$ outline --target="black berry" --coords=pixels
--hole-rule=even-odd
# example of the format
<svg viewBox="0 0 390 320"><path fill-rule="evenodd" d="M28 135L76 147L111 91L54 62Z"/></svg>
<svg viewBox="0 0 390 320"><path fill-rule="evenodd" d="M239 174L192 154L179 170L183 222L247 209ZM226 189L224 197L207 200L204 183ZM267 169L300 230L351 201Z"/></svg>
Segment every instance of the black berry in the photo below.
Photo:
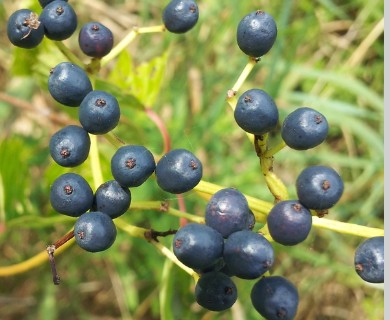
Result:
<svg viewBox="0 0 390 320"><path fill-rule="evenodd" d="M248 227L249 211L248 203L244 195L239 190L231 188L226 188L218 191L212 196L208 203L206 208L205 219L206 224L213 228L222 234L225 239L232 233L237 231L246 229Z"/></svg>
<svg viewBox="0 0 390 320"><path fill-rule="evenodd" d="M194 188L201 180L203 169L202 164L198 158L191 152L185 149L174 149L165 154L157 163L155 172L158 186L165 191L175 194L184 193Z"/></svg>
<svg viewBox="0 0 390 320"><path fill-rule="evenodd" d="M258 282L256 282L251 291L251 300L254 307L262 316L268 320L293 320L297 311L299 300L298 292L295 286L285 278L280 276L270 276L261 278Z"/></svg>
<svg viewBox="0 0 390 320"><path fill-rule="evenodd" d="M224 241L221 234L207 225L195 223L189 223L178 230L173 239L173 251L175 255L182 263L191 268L198 269L205 269L213 265L222 257Z"/></svg>
<svg viewBox="0 0 390 320"><path fill-rule="evenodd" d="M36 47L40 44L44 37L44 31L43 24L39 20L38 15L34 12L28 9L21 9L12 13L8 20L7 25L7 34L8 38L12 44L18 47L29 49Z"/></svg>
<svg viewBox="0 0 390 320"><path fill-rule="evenodd" d="M257 135L265 134L275 128L278 124L279 114L277 107L273 99L264 91L260 89L250 89L242 94L239 98L234 113L234 117L238 125L245 131Z"/></svg>
<svg viewBox="0 0 390 320"><path fill-rule="evenodd" d="M112 220L107 214L97 211L83 213L77 220L74 227L74 234L76 242L80 247L87 251L92 252L98 252L103 251L107 249L112 246L115 241L117 233L116 227Z"/></svg>
<svg viewBox="0 0 390 320"><path fill-rule="evenodd" d="M98 90L93 90L88 93L81 102L79 110L79 121L85 130L92 134L103 134L107 133L116 127L120 118L120 108L117 99L111 94L107 92Z"/></svg>
<svg viewBox="0 0 390 320"><path fill-rule="evenodd" d="M195 288L195 297L198 304L203 307L209 310L214 311L222 311L230 308L236 302L237 298L237 290L236 286L230 277L220 272L210 272L202 275L197 282Z"/></svg>
<svg viewBox="0 0 390 320"><path fill-rule="evenodd" d="M284 245L295 245L305 240L310 232L312 225L312 216L309 210L302 205L298 200L287 200L285 201L280 201L272 208L267 217L267 224L271 237L277 242Z"/></svg>
<svg viewBox="0 0 390 320"><path fill-rule="evenodd" d="M131 202L131 194L129 189L120 185L116 180L111 180L106 182L99 186L95 193L93 208L93 210L99 211L103 212L107 214L113 219L118 217L122 215L129 209Z"/></svg>
<svg viewBox="0 0 390 320"><path fill-rule="evenodd" d="M321 210L325 210L334 206L338 201L342 195L344 189L344 185L343 181L337 172L332 168L324 166L311 166L304 169L299 175L296 181L296 189L299 201L308 209Z"/></svg>
<svg viewBox="0 0 390 320"><path fill-rule="evenodd" d="M193 28L196 24L198 20L199 16L199 10L196 2L192 0L172 0L164 9L162 17L163 22L167 30L173 33L184 33L188 31Z"/></svg>
<svg viewBox="0 0 390 320"><path fill-rule="evenodd" d="M119 181L119 184L125 187L137 187L144 183L149 178L156 168L156 164L153 155L146 147L137 145L127 145L119 148L115 153L111 159L111 172L115 180Z"/></svg>
<svg viewBox="0 0 390 320"><path fill-rule="evenodd" d="M245 279L254 279L259 277L269 270L274 262L274 251L272 245L266 238L259 234L248 230L242 230L231 234L225 241L223 256L228 270L237 277Z"/></svg>
<svg viewBox="0 0 390 320"><path fill-rule="evenodd" d="M297 109L289 114L284 121L281 128L281 136L285 143L291 148L297 150L304 150L316 147L324 141L327 137L329 128L327 120L322 114L311 108L303 107Z"/></svg>
<svg viewBox="0 0 390 320"><path fill-rule="evenodd" d="M102 24L98 22L89 22L84 24L80 30L78 40L80 48L87 56L93 57L100 58L108 54L111 50L114 42L113 37L111 30Z"/></svg>
<svg viewBox="0 0 390 320"><path fill-rule="evenodd" d="M56 101L64 105L72 107L79 106L84 98L92 89L92 85L86 72L78 66L69 62L61 62L50 71L50 75L48 81L48 88L51 95Z"/></svg>
<svg viewBox="0 0 390 320"><path fill-rule="evenodd" d="M70 216L77 217L91 209L93 202L93 192L87 181L81 176L75 173L66 173L59 176L53 183L50 189L50 202L53 208L59 213Z"/></svg>
<svg viewBox="0 0 390 320"><path fill-rule="evenodd" d="M246 15L239 23L236 37L239 48L247 55L253 57L260 57L267 53L272 48L277 36L277 27L274 18L269 14L261 10L257 10Z"/></svg>
<svg viewBox="0 0 390 320"><path fill-rule="evenodd" d="M41 14L40 19L44 26L44 30L46 37L52 40L62 41L68 38L73 34L77 27L77 16L72 6L68 2L60 0L55 0L45 5Z"/></svg>
<svg viewBox="0 0 390 320"><path fill-rule="evenodd" d="M384 236L378 236L376 237L368 238L359 245L356 250L354 260L355 265L355 269L358 275L365 281L371 283L384 283Z"/></svg>
<svg viewBox="0 0 390 320"><path fill-rule="evenodd" d="M51 137L49 145L50 153L54 161L58 164L65 167L73 167L77 166L81 164L87 159L89 152L91 143L90 138L86 130L79 126L74 125L70 125L63 128L58 131Z"/></svg>

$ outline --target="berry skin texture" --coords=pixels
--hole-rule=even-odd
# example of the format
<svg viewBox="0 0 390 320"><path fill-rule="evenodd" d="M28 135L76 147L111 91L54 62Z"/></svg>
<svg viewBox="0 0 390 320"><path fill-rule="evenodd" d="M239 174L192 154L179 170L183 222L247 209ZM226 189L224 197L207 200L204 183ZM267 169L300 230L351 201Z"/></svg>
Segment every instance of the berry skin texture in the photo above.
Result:
<svg viewBox="0 0 390 320"><path fill-rule="evenodd" d="M117 231L116 227L112 220L107 214L97 211L93 211L82 214L77 220L74 227L74 234L76 242L81 248L89 252L98 252L103 251L111 247L115 240L116 239Z"/></svg>
<svg viewBox="0 0 390 320"><path fill-rule="evenodd" d="M260 89L250 89L242 94L239 98L234 112L234 118L238 125L245 131L257 135L262 135L272 130L277 126L279 117L278 109L273 99L264 91Z"/></svg>
<svg viewBox="0 0 390 320"><path fill-rule="evenodd" d="M176 233L173 239L173 251L178 260L190 268L203 270L216 264L218 260L222 257L224 243L222 235L212 228L206 225L197 223L188 223L188 224L180 228Z"/></svg>
<svg viewBox="0 0 390 320"><path fill-rule="evenodd" d="M118 125L120 117L120 108L117 99L111 94L104 91L94 90L87 94L80 104L79 113L79 121L85 130L92 134L105 134L112 130Z"/></svg>
<svg viewBox="0 0 390 320"><path fill-rule="evenodd" d="M199 10L196 2L192 0L173 0L164 8L163 12L162 19L166 29L170 32L179 34L187 32L195 26L198 20L199 16Z"/></svg>
<svg viewBox="0 0 390 320"><path fill-rule="evenodd" d="M324 210L329 209L335 205L342 195L344 189L344 185L343 181L337 172L332 168L324 166L311 166L304 169L297 178L296 183L296 189L299 201L304 206L309 209L318 210Z"/></svg>
<svg viewBox="0 0 390 320"><path fill-rule="evenodd" d="M12 13L8 20L7 25L7 35L10 42L15 46L20 47L26 49L30 49L35 47L40 44L44 37L44 30L43 25L38 19L38 15L34 12L28 9L21 9Z"/></svg>
<svg viewBox="0 0 390 320"><path fill-rule="evenodd" d="M137 145L128 145L119 147L111 159L111 172L114 178L121 186L130 188L131 187L137 187L143 184L151 175L154 171L156 166L153 155L146 147Z"/></svg>
<svg viewBox="0 0 390 320"><path fill-rule="evenodd" d="M312 216L309 210L306 208L296 200L287 200L279 202L272 208L267 217L267 223L270 234L274 241L287 246L295 245L305 240L310 232L312 225Z"/></svg>
<svg viewBox="0 0 390 320"><path fill-rule="evenodd" d="M50 153L54 161L58 164L64 167L74 167L79 165L83 163L88 157L91 143L90 138L86 130L79 126L74 125L70 125L61 129L54 134L53 135L50 140L49 147Z"/></svg>
<svg viewBox="0 0 390 320"><path fill-rule="evenodd" d="M196 302L201 306L211 311L222 311L228 309L233 306L237 299L237 289L235 284L228 276L223 273L219 272L210 272L202 275L196 284L195 289L195 294Z"/></svg>
<svg viewBox="0 0 390 320"><path fill-rule="evenodd" d="M223 255L228 271L238 277L244 279L254 279L259 277L269 270L274 262L274 251L272 245L266 238L259 234L248 230L241 230L243 231L238 231L230 235L225 242Z"/></svg>
<svg viewBox="0 0 390 320"><path fill-rule="evenodd" d="M48 88L51 95L56 101L66 106L74 107L79 106L84 98L92 89L92 85L88 76L84 70L78 66L69 62L62 62L50 70L50 75L48 81Z"/></svg>
<svg viewBox="0 0 390 320"><path fill-rule="evenodd" d="M384 236L378 236L376 237L368 238L360 244L357 248L355 252L354 261L355 265L355 269L358 275L365 281L371 283L384 283Z"/></svg>
<svg viewBox="0 0 390 320"><path fill-rule="evenodd" d="M254 307L262 316L268 320L293 320L297 311L299 300L298 292L295 286L285 278L280 276L270 276L268 277L262 277L259 281L255 283L251 291L251 300Z"/></svg>
<svg viewBox="0 0 390 320"><path fill-rule="evenodd" d="M161 189L169 193L178 194L186 192L194 188L200 181L202 177L203 169L202 164L198 158L191 152L185 149L174 149L165 154L157 163L155 172L157 180L157 183Z"/></svg>
<svg viewBox="0 0 390 320"><path fill-rule="evenodd" d="M289 114L284 121L281 128L281 135L286 145L295 150L305 150L316 147L324 141L327 137L329 128L327 120L322 114L311 108L303 107L297 109Z"/></svg>
<svg viewBox="0 0 390 320"><path fill-rule="evenodd" d="M50 191L50 202L53 208L58 212L62 214L74 217L77 217L91 209L93 202L93 192L87 181L81 176L75 173L65 173L58 177L51 186Z"/></svg>
<svg viewBox="0 0 390 320"><path fill-rule="evenodd" d="M272 48L277 36L277 27L274 18L269 14L261 10L257 10L248 14L239 22L236 35L237 44L242 51L249 56L257 58L264 55Z"/></svg>
<svg viewBox="0 0 390 320"><path fill-rule="evenodd" d="M118 217L122 215L129 209L131 202L131 194L129 189L120 185L116 180L111 180L106 182L99 186L95 193L93 208L93 210L102 212L107 214L113 219Z"/></svg>
<svg viewBox="0 0 390 320"><path fill-rule="evenodd" d="M84 54L91 57L100 58L108 54L111 50L114 42L113 35L110 29L98 22L89 22L84 24L80 30L78 40L80 48Z"/></svg>
<svg viewBox="0 0 390 320"><path fill-rule="evenodd" d="M72 6L68 2L60 0L56 0L49 3L43 8L40 18L43 24L46 37L52 40L61 41L69 38L75 31L77 27L77 16Z"/></svg>
<svg viewBox="0 0 390 320"><path fill-rule="evenodd" d="M248 203L244 195L236 189L230 188L226 188L218 191L212 196L207 205L205 216L205 223L216 230L221 233L224 238L226 238L234 232L247 229L248 225L248 218L250 220Z"/></svg>

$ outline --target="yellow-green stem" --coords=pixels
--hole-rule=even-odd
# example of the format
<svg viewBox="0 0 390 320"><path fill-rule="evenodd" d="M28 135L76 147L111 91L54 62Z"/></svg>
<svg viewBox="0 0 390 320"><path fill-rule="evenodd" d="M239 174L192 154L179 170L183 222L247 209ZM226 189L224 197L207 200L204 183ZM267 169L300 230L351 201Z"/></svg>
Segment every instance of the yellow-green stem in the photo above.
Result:
<svg viewBox="0 0 390 320"><path fill-rule="evenodd" d="M244 68L236 82L231 89L233 92L237 92L241 87L246 80L249 75L258 61L258 60L253 58L249 58L249 60L245 67Z"/></svg>
<svg viewBox="0 0 390 320"><path fill-rule="evenodd" d="M275 154L281 150L286 147L286 143L283 141L277 145L270 149L266 151L265 150L264 157L270 158L274 156Z"/></svg>
<svg viewBox="0 0 390 320"><path fill-rule="evenodd" d="M195 280L198 278L198 274L191 269L186 266L177 259L173 252L164 246L160 243L153 240L149 242L160 252L166 257L186 272L192 276ZM145 232L150 231L147 229L138 227L130 225L123 221L119 218L115 219L116 226L127 233L132 236L145 239Z"/></svg>
<svg viewBox="0 0 390 320"><path fill-rule="evenodd" d="M314 228L315 227L334 231L339 233L353 235L368 238L376 236L384 236L384 230L379 228L375 228L349 223L324 218L320 218L313 215L313 220L312 224Z"/></svg>
<svg viewBox="0 0 390 320"><path fill-rule="evenodd" d="M130 236L140 238L145 239L145 232L149 231L148 230L148 229L143 228L127 224L127 223L120 218L117 218L113 220L116 226L120 229L124 231L130 235Z"/></svg>
<svg viewBox="0 0 390 320"><path fill-rule="evenodd" d="M173 208L169 208L166 212L166 213L180 218L184 218L189 220L193 222L200 223L204 223L204 218L205 217L199 216L178 210Z"/></svg>
<svg viewBox="0 0 390 320"><path fill-rule="evenodd" d="M134 27L129 30L127 34L110 52L110 53L105 56L101 59L101 66L105 66L105 65L116 57L140 34L144 33L161 32L165 31L165 27L162 25L158 25L160 26L144 27L142 28Z"/></svg>
<svg viewBox="0 0 390 320"><path fill-rule="evenodd" d="M48 254L46 250L39 253L32 257L22 262L8 266L0 267L0 277L5 277L14 275L26 272L38 266L48 262ZM60 247L56 249L55 254L57 255L63 252L68 248L76 241L72 238Z"/></svg>
<svg viewBox="0 0 390 320"><path fill-rule="evenodd" d="M177 259L173 252L166 247L161 244L161 243L153 241L151 241L152 245L156 247L159 252L161 253L170 260L187 273L194 278L195 282L199 279L199 275L192 269L186 266Z"/></svg>
<svg viewBox="0 0 390 320"><path fill-rule="evenodd" d="M94 184L95 190L104 182L101 168L99 155L98 148L97 136L92 134L89 134L91 142L89 158L90 158L90 162L92 173Z"/></svg>
<svg viewBox="0 0 390 320"><path fill-rule="evenodd" d="M70 62L84 68L84 64L76 55L71 52L69 48L68 48L60 41L52 41L61 52L69 61Z"/></svg>

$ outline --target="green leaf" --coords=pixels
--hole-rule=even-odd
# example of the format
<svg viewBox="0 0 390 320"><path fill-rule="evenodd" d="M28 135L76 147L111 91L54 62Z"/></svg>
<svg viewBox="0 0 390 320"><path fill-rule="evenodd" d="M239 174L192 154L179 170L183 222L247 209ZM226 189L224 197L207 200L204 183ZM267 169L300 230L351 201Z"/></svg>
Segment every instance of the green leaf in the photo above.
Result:
<svg viewBox="0 0 390 320"><path fill-rule="evenodd" d="M130 54L126 52L122 52L119 57L117 64L118 64L108 76L110 83L114 83L117 87L129 92L134 96L145 106L151 107L155 102L161 89L166 68L168 56L168 50L165 53L149 61L145 62L134 68Z"/></svg>

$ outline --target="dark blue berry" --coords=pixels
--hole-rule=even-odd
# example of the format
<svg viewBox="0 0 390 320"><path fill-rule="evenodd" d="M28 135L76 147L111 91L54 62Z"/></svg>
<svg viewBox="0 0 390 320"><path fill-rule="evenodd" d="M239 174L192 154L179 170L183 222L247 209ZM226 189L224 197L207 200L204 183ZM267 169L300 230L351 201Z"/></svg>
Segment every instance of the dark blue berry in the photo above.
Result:
<svg viewBox="0 0 390 320"><path fill-rule="evenodd" d="M269 14L260 10L258 10L246 15L239 23L236 37L239 48L247 55L253 57L260 57L267 53L272 48L277 36L277 27L274 18Z"/></svg>
<svg viewBox="0 0 390 320"><path fill-rule="evenodd" d="M338 201L342 195L344 188L343 181L337 172L332 168L324 166L311 166L304 169L299 175L296 181L296 189L299 201L308 209L321 210L325 210L334 206Z"/></svg>
<svg viewBox="0 0 390 320"><path fill-rule="evenodd" d="M242 94L239 98L234 113L234 117L238 125L245 131L257 135L262 135L274 129L278 125L279 113L277 107L273 99L264 91L260 89L250 89Z"/></svg>
<svg viewBox="0 0 390 320"><path fill-rule="evenodd" d="M281 136L285 143L291 148L297 150L305 150L316 147L324 141L327 137L329 128L327 120L322 114L311 108L303 107L297 109L289 114L284 121L281 128Z"/></svg>
<svg viewBox="0 0 390 320"><path fill-rule="evenodd" d="M44 31L43 24L38 20L39 18L37 14L32 11L28 9L21 9L12 13L8 20L7 25L7 34L8 38L12 44L18 47L29 49L36 47L40 44L44 37Z"/></svg>
<svg viewBox="0 0 390 320"><path fill-rule="evenodd" d="M113 219L118 217L122 215L129 209L131 202L131 194L129 189L120 185L116 180L111 180L106 182L99 186L95 193L93 208L93 210L99 211L103 212L107 214Z"/></svg>
<svg viewBox="0 0 390 320"><path fill-rule="evenodd" d="M50 3L56 0L38 0L42 8L43 8ZM67 0L62 0L67 2L69 1Z"/></svg>
<svg viewBox="0 0 390 320"><path fill-rule="evenodd" d="M53 208L59 213L70 216L77 217L91 209L93 202L93 192L87 181L81 176L75 173L66 173L59 176L52 184L50 190L50 202Z"/></svg>
<svg viewBox="0 0 390 320"><path fill-rule="evenodd" d="M153 155L146 147L137 145L127 145L119 148L115 153L111 159L111 172L115 180L124 187L137 187L144 183L149 178L156 168L156 164Z"/></svg>
<svg viewBox="0 0 390 320"><path fill-rule="evenodd" d="M87 56L93 57L100 58L108 54L111 50L113 46L113 35L110 29L98 22L89 22L84 24L80 30L78 40L80 48Z"/></svg>
<svg viewBox="0 0 390 320"><path fill-rule="evenodd" d="M215 311L222 311L228 309L233 306L237 299L237 290L236 286L232 280L228 276L223 273L219 272L210 272L202 275L197 282L195 288L195 298L198 304L208 310Z"/></svg>
<svg viewBox="0 0 390 320"><path fill-rule="evenodd" d="M247 229L249 216L249 210L248 203L244 195L239 190L231 188L226 188L218 191L211 197L206 207L205 220L206 224L213 228L222 234L225 239L234 232L241 230Z"/></svg>
<svg viewBox="0 0 390 320"><path fill-rule="evenodd" d="M260 234L247 230L241 230L243 231L238 231L230 235L225 242L223 256L228 270L237 277L245 279L254 279L259 277L269 270L274 262L274 251L270 242Z"/></svg>
<svg viewBox="0 0 390 320"><path fill-rule="evenodd" d="M63 128L58 131L51 137L49 145L50 153L54 161L58 164L64 167L73 167L77 166L81 164L87 159L89 152L91 143L90 138L86 130L79 126L74 125L70 125Z"/></svg>
<svg viewBox="0 0 390 320"><path fill-rule="evenodd" d="M80 247L87 251L92 252L98 252L103 251L111 247L115 240L116 239L117 231L116 227L111 218L107 214L97 211L83 213L77 220L74 227L74 234L76 242Z"/></svg>
<svg viewBox="0 0 390 320"><path fill-rule="evenodd" d="M84 70L78 66L69 62L63 62L51 69L48 81L48 88L51 95L56 101L64 105L74 107L79 106L84 98L92 89L92 85L88 76Z"/></svg>
<svg viewBox="0 0 390 320"><path fill-rule="evenodd" d="M93 90L87 94L80 104L79 113L79 120L84 129L90 133L95 134L103 134L107 133L116 127L120 118L120 108L117 99L111 94L107 92L98 90Z"/></svg>
<svg viewBox="0 0 390 320"><path fill-rule="evenodd" d="M44 7L42 12L40 16L40 19L43 24L46 37L52 40L62 41L68 38L73 34L77 27L77 16L72 6L68 2L60 0L56 0L49 3Z"/></svg>
<svg viewBox="0 0 390 320"><path fill-rule="evenodd" d="M312 217L311 212L296 200L287 200L285 201L280 201L272 208L267 217L267 224L270 234L275 242L285 245L295 245L305 240L310 232L312 224Z"/></svg>
<svg viewBox="0 0 390 320"><path fill-rule="evenodd" d="M377 236L375 237L369 238L362 242L357 248L355 252L354 262L355 264L355 269L358 275L365 281L371 283L384 283L384 236Z"/></svg>
<svg viewBox="0 0 390 320"><path fill-rule="evenodd" d="M267 277L262 277L259 281L255 283L251 291L251 300L254 307L257 311L261 315L268 320L293 320L296 314L299 302L299 296L296 287L289 281L285 278L280 276L271 276Z"/></svg>
<svg viewBox="0 0 390 320"><path fill-rule="evenodd" d="M213 265L222 257L224 241L221 234L207 225L195 223L189 223L178 230L173 239L173 251L178 260L188 267L195 269L206 269Z"/></svg>
<svg viewBox="0 0 390 320"><path fill-rule="evenodd" d="M156 173L157 183L161 189L170 193L177 194L186 192L194 188L201 180L203 171L202 164L198 158L191 152L185 149L174 149L165 154L158 162L156 166Z"/></svg>
<svg viewBox="0 0 390 320"><path fill-rule="evenodd" d="M163 22L167 30L173 33L184 33L188 31L193 28L196 24L198 20L199 16L199 10L196 2L192 0L172 0L164 9L162 17Z"/></svg>

